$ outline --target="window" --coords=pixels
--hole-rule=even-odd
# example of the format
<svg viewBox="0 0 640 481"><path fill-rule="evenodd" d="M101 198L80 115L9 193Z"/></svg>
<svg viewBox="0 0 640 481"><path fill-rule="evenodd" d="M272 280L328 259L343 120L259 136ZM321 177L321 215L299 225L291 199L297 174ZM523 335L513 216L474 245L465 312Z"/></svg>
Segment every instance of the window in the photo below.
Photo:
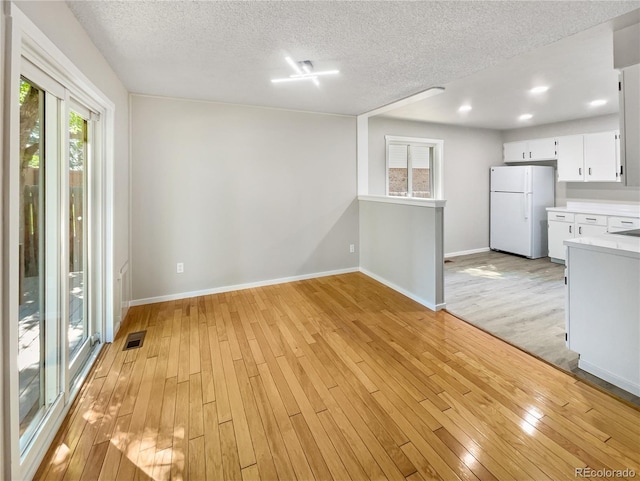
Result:
<svg viewBox="0 0 640 481"><path fill-rule="evenodd" d="M386 136L386 181L387 185L386 194L390 196L437 199L441 197L441 164L443 140L437 140L417 138Z"/></svg>

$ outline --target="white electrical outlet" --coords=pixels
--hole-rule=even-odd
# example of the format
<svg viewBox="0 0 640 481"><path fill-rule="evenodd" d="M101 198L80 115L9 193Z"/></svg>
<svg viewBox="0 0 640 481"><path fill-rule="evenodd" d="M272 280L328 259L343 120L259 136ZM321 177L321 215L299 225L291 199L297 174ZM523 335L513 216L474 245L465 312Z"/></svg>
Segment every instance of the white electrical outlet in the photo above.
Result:
<svg viewBox="0 0 640 481"><path fill-rule="evenodd" d="M184 263L177 263L177 273L183 273L184 271Z"/></svg>
<svg viewBox="0 0 640 481"><path fill-rule="evenodd" d="M354 244L350 244L349 248L349 252L351 253L355 253L355 246Z"/></svg>

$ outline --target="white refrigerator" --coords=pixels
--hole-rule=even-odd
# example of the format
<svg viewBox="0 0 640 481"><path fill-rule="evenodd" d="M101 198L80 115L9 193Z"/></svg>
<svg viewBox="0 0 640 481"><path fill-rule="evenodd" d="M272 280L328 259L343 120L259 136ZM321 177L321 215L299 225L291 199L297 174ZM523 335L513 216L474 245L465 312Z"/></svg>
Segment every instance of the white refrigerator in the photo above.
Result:
<svg viewBox="0 0 640 481"><path fill-rule="evenodd" d="M547 233L547 207L553 207L555 202L554 196L555 182L554 167L540 166L500 166L491 168L490 219L490 249L516 254L533 259L548 256Z"/></svg>

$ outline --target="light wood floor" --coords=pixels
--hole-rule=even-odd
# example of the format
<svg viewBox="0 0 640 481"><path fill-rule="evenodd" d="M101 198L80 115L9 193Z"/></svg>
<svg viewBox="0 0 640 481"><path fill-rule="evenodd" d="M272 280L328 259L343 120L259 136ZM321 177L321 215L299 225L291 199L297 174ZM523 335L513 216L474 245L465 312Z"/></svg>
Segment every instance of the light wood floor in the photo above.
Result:
<svg viewBox="0 0 640 481"><path fill-rule="evenodd" d="M565 302L564 265L550 262L549 258L529 259L500 252L490 251L447 259L445 266L445 299L448 311L466 320L567 370L572 370L577 367L578 354L567 349L565 342Z"/></svg>
<svg viewBox="0 0 640 481"><path fill-rule="evenodd" d="M584 371L578 367L578 354L566 348L564 265L550 262L549 258L531 259L499 252L491 251L451 258L445 264L445 300L449 312L511 343L591 382L640 407L640 397L626 391Z"/></svg>
<svg viewBox="0 0 640 481"><path fill-rule="evenodd" d="M640 411L445 313L434 313L363 275L357 273L133 308L115 343L106 347L35 478L49 480L157 480L180 479L203 480L383 480L557 480L574 479L576 468L640 470ZM125 334L142 329L148 332L143 348L122 352Z"/></svg>

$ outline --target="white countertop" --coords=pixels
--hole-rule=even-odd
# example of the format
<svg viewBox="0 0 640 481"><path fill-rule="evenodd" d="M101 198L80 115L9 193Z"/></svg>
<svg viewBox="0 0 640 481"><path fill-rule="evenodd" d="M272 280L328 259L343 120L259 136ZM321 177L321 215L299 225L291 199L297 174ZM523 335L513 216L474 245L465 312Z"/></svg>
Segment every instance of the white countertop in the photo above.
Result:
<svg viewBox="0 0 640 481"><path fill-rule="evenodd" d="M640 205L634 204L597 203L593 202L567 202L567 207L550 207L546 209L548 211L574 213L597 214L601 215L616 216L640 218Z"/></svg>
<svg viewBox="0 0 640 481"><path fill-rule="evenodd" d="M564 240L564 245L570 248L580 248L630 257L640 259L640 238L638 237L620 235L615 233L608 233L603 235L588 237L582 237Z"/></svg>

